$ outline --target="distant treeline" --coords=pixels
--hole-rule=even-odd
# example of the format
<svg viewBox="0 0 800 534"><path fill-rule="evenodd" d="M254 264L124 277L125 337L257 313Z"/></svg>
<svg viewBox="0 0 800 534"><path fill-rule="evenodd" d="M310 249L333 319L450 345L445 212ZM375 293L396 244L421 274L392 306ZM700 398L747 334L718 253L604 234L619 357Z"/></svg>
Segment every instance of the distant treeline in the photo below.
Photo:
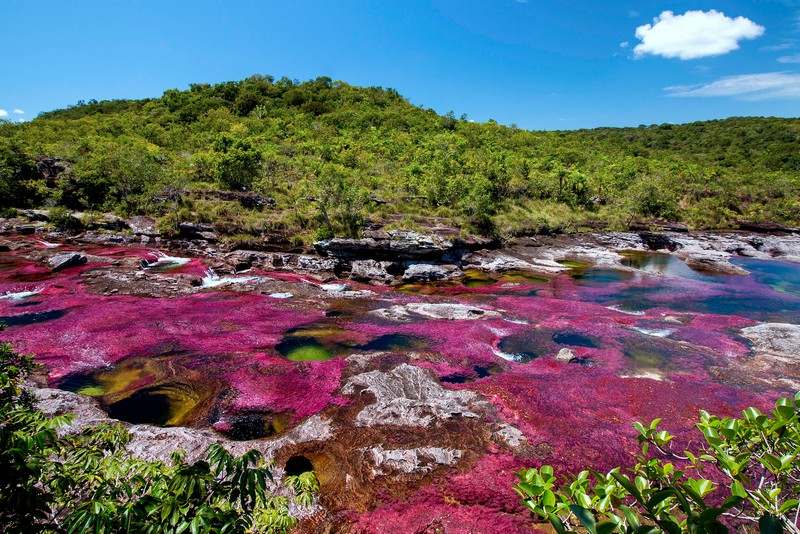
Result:
<svg viewBox="0 0 800 534"><path fill-rule="evenodd" d="M489 122L477 123L412 105L393 89L356 87L325 77L303 82L257 75L238 82L191 85L188 90L167 90L159 99L92 101L45 113L29 123L0 123L0 208L61 207L70 210L147 214L163 218L164 230L182 221L219 223L228 234L255 235L279 231L306 242L315 236L356 235L369 222L412 228L433 219L499 237L585 228L624 228L633 222L661 220L687 223L692 228L735 227L739 220L797 225L800 221L800 119L737 118L680 125L663 125L569 131L530 131ZM191 195L202 188L249 191L276 199L275 206L265 210ZM48 162L58 170L55 176L41 169Z"/></svg>

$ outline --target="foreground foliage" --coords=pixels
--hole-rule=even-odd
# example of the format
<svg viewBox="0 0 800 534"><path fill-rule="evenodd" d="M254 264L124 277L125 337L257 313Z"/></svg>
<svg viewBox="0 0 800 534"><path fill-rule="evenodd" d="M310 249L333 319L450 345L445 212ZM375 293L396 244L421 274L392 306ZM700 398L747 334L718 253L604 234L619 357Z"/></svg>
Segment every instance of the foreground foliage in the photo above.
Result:
<svg viewBox="0 0 800 534"><path fill-rule="evenodd" d="M217 532L223 533L284 532L298 522L289 515L289 499L268 494L269 467L258 451L250 451L239 457L234 457L218 444L209 447L205 459L189 464L180 452L173 454L171 464L132 457L124 447L131 436L122 426L103 424L88 428L79 434L59 435L58 429L69 423L71 416L48 417L35 407L35 399L23 388L23 382L35 366L31 357L16 353L8 343L0 345L0 529L4 532L138 532L148 533ZM318 486L313 473L305 473L302 480L289 481L301 504L309 505Z"/></svg>
<svg viewBox="0 0 800 534"><path fill-rule="evenodd" d="M632 533L681 532L716 533L729 531L720 518L729 518L736 525L757 524L761 533L799 532L800 500L800 392L792 399L780 398L769 416L752 407L744 411L742 419L719 418L702 411L698 427L706 442L697 452L672 453L669 446L674 437L666 431L658 429L659 418L648 425L634 423L642 449L633 470L616 468L605 474L587 470L558 482L552 467L545 465L538 469L523 469L517 475L520 481L515 488L523 499L523 504L536 516L548 520L558 533L576 530L579 526L593 534L616 532ZM730 491L727 498L717 494L720 484ZM657 450L658 458L649 453Z"/></svg>
<svg viewBox="0 0 800 534"><path fill-rule="evenodd" d="M0 207L62 207L83 212L100 210L161 216L165 230L185 221L217 223L226 234L243 238L269 233L305 240L333 235L357 235L364 225L378 221L410 229L433 218L501 237L598 227L624 228L634 220L664 219L684 222L696 228L736 226L738 220L800 225L800 119L737 118L680 125L663 125L556 132L536 132L490 122L477 123L413 105L392 89L356 87L324 77L304 82L258 75L236 82L191 85L188 90L169 90L156 99L81 102L67 109L49 112L21 125L0 121ZM275 198L276 204L269 211L228 201L209 202L200 192L211 188L252 192ZM38 155L56 159L63 167L58 174L39 172Z"/></svg>

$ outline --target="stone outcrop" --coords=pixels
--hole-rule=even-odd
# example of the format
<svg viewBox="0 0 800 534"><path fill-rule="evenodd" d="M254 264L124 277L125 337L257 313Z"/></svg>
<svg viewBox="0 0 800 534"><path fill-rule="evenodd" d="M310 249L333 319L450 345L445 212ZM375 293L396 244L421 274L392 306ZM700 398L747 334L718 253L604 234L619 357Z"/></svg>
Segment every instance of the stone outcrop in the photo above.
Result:
<svg viewBox="0 0 800 534"><path fill-rule="evenodd" d="M474 392L450 390L443 388L431 372L418 367L406 364L402 364L388 372L373 371L356 375L348 379L341 392L348 395L363 395L367 393L374 395L376 400L360 411L356 417L356 424L360 426L396 425L400 426L427 427L442 421L456 417L478 418L480 409L485 409L485 404Z"/></svg>
<svg viewBox="0 0 800 534"><path fill-rule="evenodd" d="M403 267L399 263L390 261L367 260L353 260L350 267L350 278L358 281L391 284L397 281L397 275L403 274Z"/></svg>
<svg viewBox="0 0 800 534"><path fill-rule="evenodd" d="M447 265L425 264L411 264L405 271L402 276L403 282L430 282L457 279L463 277L464 273L460 269L454 265Z"/></svg>
<svg viewBox="0 0 800 534"><path fill-rule="evenodd" d="M70 268L83 265L87 263L88 259L86 255L81 253L61 253L55 255L48 259L48 263L52 271L56 272Z"/></svg>
<svg viewBox="0 0 800 534"><path fill-rule="evenodd" d="M495 251L479 251L479 252L468 254L462 260L462 268L467 269L475 269L490 272L523 272L546 275L555 275L570 269L551 260L531 257L524 259L513 256L506 253Z"/></svg>
<svg viewBox="0 0 800 534"><path fill-rule="evenodd" d="M785 323L765 323L741 329L741 334L752 342L754 351L758 354L765 354L791 362L800 363L800 325Z"/></svg>
<svg viewBox="0 0 800 534"><path fill-rule="evenodd" d="M501 314L495 311L457 303L410 303L405 305L396 305L386 308L375 310L373 313L390 320L401 321L408 321L413 320L413 314L430 319L445 320L471 320L501 318Z"/></svg>

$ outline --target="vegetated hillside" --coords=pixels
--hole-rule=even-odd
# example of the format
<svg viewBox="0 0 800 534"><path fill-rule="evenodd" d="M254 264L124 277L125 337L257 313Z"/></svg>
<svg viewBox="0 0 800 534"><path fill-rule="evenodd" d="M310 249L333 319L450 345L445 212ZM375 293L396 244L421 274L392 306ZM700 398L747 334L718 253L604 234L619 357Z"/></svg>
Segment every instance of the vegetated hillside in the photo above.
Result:
<svg viewBox="0 0 800 534"><path fill-rule="evenodd" d="M161 218L164 231L181 221L213 222L227 235L284 234L298 242L331 235L356 235L369 222L411 229L432 219L500 237L590 227L626 228L630 221L659 219L684 222L695 228L732 227L740 220L800 224L800 119L743 118L675 125L537 133L490 122L481 124L413 106L393 89L356 87L324 77L302 82L256 75L239 82L191 85L189 90L167 90L160 98L80 103L70 108L45 113L27 124L0 123L0 205L16 207L60 206L81 211L112 210L122 214L150 214ZM267 209L199 192L207 189L249 191L275 199L275 205ZM61 160L59 173L43 172L37 154Z"/></svg>

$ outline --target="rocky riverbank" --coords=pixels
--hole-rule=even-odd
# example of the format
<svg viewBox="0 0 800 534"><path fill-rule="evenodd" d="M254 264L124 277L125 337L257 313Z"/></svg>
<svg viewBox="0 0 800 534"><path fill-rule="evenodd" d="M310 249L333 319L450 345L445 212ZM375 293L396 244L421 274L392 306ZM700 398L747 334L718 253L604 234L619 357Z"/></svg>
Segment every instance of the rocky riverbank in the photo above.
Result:
<svg viewBox="0 0 800 534"><path fill-rule="evenodd" d="M747 405L767 406L775 397L800 388L797 344L800 328L791 318L798 300L791 291L782 293L748 276L748 258L800 262L800 237L796 234L658 232L582 234L519 239L503 244L442 229L430 234L374 230L360 239L331 239L306 250L268 245L244 249L201 237L167 239L155 233L152 220L122 220L125 228L60 232L19 220L0 220L0 315L10 328L3 334L50 366L50 376L36 390L47 413L77 413L73 431L117 416L129 421L134 454L162 459L181 447L192 460L217 441L237 453L254 447L276 461L277 482L293 458L311 464L323 487L313 508L293 510L303 518L300 531L408 531L479 532L531 530L511 488L514 470L547 462L566 470L623 464L637 444L629 421L670 415L684 441L699 408L730 416ZM752 303L770 302L773 308L755 309Z"/></svg>

